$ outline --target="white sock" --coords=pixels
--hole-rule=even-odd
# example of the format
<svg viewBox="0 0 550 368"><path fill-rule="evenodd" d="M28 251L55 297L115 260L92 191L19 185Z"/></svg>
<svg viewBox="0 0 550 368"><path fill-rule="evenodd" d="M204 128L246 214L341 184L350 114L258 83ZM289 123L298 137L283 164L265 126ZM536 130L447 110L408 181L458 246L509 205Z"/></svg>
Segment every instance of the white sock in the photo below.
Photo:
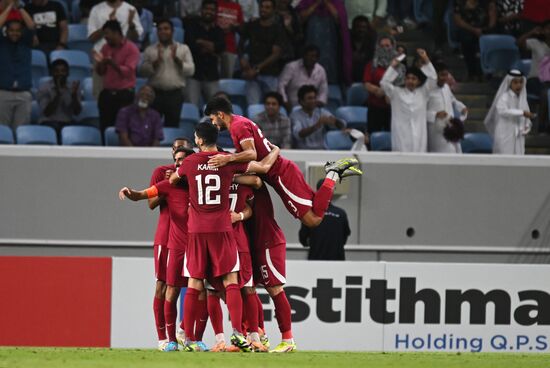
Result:
<svg viewBox="0 0 550 368"><path fill-rule="evenodd" d="M331 171L326 174L326 178L334 181L335 182L339 180L340 178L339 174L338 173L334 171Z"/></svg>
<svg viewBox="0 0 550 368"><path fill-rule="evenodd" d="M287 343L294 344L294 339L292 338L290 339L282 339L282 341Z"/></svg>
<svg viewBox="0 0 550 368"><path fill-rule="evenodd" d="M224 342L225 343L224 333L220 333L215 335L216 343Z"/></svg>
<svg viewBox="0 0 550 368"><path fill-rule="evenodd" d="M250 333L250 339L251 341L260 343L261 342L260 337L258 332L254 332Z"/></svg>

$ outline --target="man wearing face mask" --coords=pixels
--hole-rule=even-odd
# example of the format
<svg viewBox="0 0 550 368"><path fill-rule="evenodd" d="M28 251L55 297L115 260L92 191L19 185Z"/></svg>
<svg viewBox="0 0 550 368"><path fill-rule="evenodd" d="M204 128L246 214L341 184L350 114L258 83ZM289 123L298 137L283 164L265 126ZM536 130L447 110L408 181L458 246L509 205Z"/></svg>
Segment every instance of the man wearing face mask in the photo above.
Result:
<svg viewBox="0 0 550 368"><path fill-rule="evenodd" d="M160 142L163 138L163 126L160 115L158 112L150 107L155 98L154 90L150 86L146 85L139 90L134 104L123 108L119 111L115 127L118 134L122 146L159 146Z"/></svg>
<svg viewBox="0 0 550 368"><path fill-rule="evenodd" d="M69 75L69 65L65 59L56 59L51 64L51 70L52 80L40 87L37 94L37 98L41 111L41 115L39 120L40 124L51 126L59 133L64 126L70 124L74 119L74 117L80 113L82 108L80 100L80 85L79 81L73 81L70 85L66 82Z"/></svg>

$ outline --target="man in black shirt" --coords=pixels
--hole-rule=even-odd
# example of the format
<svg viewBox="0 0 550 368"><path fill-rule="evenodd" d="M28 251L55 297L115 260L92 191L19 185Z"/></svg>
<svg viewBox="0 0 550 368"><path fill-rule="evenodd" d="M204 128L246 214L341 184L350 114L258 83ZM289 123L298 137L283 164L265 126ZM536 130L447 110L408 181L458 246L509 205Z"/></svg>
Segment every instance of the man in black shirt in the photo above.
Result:
<svg viewBox="0 0 550 368"><path fill-rule="evenodd" d="M192 78L189 78L186 85L186 100L198 106L201 94L204 101L208 101L219 89L219 80L220 78L218 65L219 57L225 49L224 34L221 28L216 25L217 4L215 0L204 0L201 9L201 17L198 19L189 19L185 26L185 42L190 48L193 58L195 66L195 72Z"/></svg>
<svg viewBox="0 0 550 368"><path fill-rule="evenodd" d="M68 33L68 27L67 16L63 7L59 2L44 0L32 0L25 8L34 21L36 34L38 40L38 44L37 48L42 50L47 54L53 50L65 49L67 47Z"/></svg>
<svg viewBox="0 0 550 368"><path fill-rule="evenodd" d="M248 104L255 104L260 103L262 99L262 95L268 92L277 90L278 79L277 77L281 71L281 66L280 59L283 49L288 41L285 35L285 31L280 24L276 22L275 13L275 0L260 0L260 19L245 24L241 37L239 45L240 61L242 73L242 77L247 80L247 100ZM248 47L244 48L248 41Z"/></svg>
<svg viewBox="0 0 550 368"><path fill-rule="evenodd" d="M343 209L335 206L330 203L322 222L317 228L309 228L302 225L299 232L299 240L302 245L309 248L308 260L345 260L345 254L344 247L351 232L349 226L347 215ZM317 189L319 189L323 182L321 179L317 184Z"/></svg>

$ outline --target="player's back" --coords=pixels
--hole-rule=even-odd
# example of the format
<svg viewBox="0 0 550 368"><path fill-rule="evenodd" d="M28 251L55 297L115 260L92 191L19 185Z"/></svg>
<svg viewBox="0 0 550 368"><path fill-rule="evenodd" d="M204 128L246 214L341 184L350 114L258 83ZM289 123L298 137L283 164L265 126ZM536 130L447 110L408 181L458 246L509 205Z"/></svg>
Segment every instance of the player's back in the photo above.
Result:
<svg viewBox="0 0 550 368"><path fill-rule="evenodd" d="M238 213L244 211L246 207L247 201L251 200L254 196L252 188L242 184L232 183L229 196L230 200L230 211ZM233 222L233 227L239 252L249 252L249 240L242 221Z"/></svg>
<svg viewBox="0 0 550 368"><path fill-rule="evenodd" d="M187 181L181 181L175 185L171 185L168 180L165 180L155 185L160 196L164 197L169 211L170 223L168 243L168 247L171 249L178 248L184 249L187 243L188 223L188 216L189 198Z"/></svg>
<svg viewBox="0 0 550 368"><path fill-rule="evenodd" d="M164 201L161 201L159 205L159 216L154 241L154 245L161 245L166 246L168 241L168 237L170 221L170 218L167 205ZM164 165L158 167L153 171L150 182L150 186L157 184L166 179L165 175L167 170L175 171L175 165Z"/></svg>
<svg viewBox="0 0 550 368"><path fill-rule="evenodd" d="M240 115L233 115L233 118L230 129L230 134L237 152L242 152L241 143L248 140L253 140L257 154L256 160L260 161L270 153L271 149L268 144L269 141L264 136L259 126L252 121Z"/></svg>
<svg viewBox="0 0 550 368"><path fill-rule="evenodd" d="M267 249L287 242L283 232L278 225L276 221L273 206L269 192L267 187L264 185L259 189L254 191L253 214L249 225L249 229L251 233L251 238L253 239L252 246L258 249Z"/></svg>

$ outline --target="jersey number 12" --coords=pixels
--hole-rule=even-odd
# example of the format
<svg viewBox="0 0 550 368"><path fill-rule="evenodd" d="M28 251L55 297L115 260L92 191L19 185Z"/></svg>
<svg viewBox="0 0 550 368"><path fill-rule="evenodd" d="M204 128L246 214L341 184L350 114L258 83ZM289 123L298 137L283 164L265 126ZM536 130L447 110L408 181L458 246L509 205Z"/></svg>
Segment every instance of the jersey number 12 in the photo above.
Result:
<svg viewBox="0 0 550 368"><path fill-rule="evenodd" d="M221 185L221 181L219 175L210 174L205 176L204 181L205 190L203 192L203 184L202 175L195 176L197 184L198 194L198 205L216 205L221 204L221 194L213 195L212 192L219 192Z"/></svg>

